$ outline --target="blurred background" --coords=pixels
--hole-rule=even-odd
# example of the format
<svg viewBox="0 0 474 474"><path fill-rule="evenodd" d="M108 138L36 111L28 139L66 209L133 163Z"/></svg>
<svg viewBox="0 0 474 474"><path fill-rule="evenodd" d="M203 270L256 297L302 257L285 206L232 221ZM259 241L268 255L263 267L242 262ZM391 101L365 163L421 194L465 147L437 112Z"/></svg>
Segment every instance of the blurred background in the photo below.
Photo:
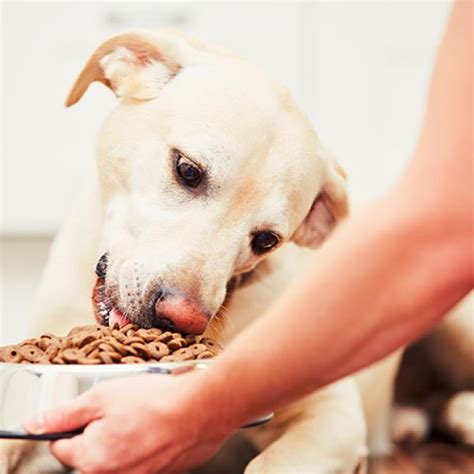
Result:
<svg viewBox="0 0 474 474"><path fill-rule="evenodd" d="M168 27L186 30L206 40L241 52L267 70L269 74L287 85L296 99L311 118L321 138L334 152L349 174L352 195L359 199L371 198L383 192L393 183L410 157L422 119L426 90L435 52L450 9L450 2L379 1L375 2L239 2L63 2L2 2L1 117L2 146L1 189L1 323L0 344L15 342L26 336L27 323L34 293L53 236L81 189L88 171L94 164L95 136L102 120L115 103L113 94L100 84L94 84L79 104L67 110L62 106L68 91L87 58L101 41L115 33L136 28L154 29Z"/></svg>

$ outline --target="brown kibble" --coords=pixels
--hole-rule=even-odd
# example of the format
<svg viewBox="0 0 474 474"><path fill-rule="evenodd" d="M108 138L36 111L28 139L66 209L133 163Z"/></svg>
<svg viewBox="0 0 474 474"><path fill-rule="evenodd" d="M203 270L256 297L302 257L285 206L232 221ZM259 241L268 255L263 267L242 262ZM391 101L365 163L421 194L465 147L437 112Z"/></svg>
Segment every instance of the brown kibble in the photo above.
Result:
<svg viewBox="0 0 474 474"><path fill-rule="evenodd" d="M192 352L196 356L204 352L208 351L206 345L199 343L191 345L187 348L187 349Z"/></svg>
<svg viewBox="0 0 474 474"><path fill-rule="evenodd" d="M122 357L123 356L119 353L114 351L113 352L109 352L108 355L110 356L114 363L119 363Z"/></svg>
<svg viewBox="0 0 474 474"><path fill-rule="evenodd" d="M192 360L195 358L193 352L187 348L183 348L173 352L173 354L172 355L178 358L178 360L184 361L188 360Z"/></svg>
<svg viewBox="0 0 474 474"><path fill-rule="evenodd" d="M156 338L156 336L147 330L142 328L143 329L139 329L136 333L136 336L140 337L143 341L147 342L151 342L155 340Z"/></svg>
<svg viewBox="0 0 474 474"><path fill-rule="evenodd" d="M27 344L20 346L18 350L20 353L23 359L27 360L29 362L34 363L38 363L41 358L43 355L43 351L34 345L32 344Z"/></svg>
<svg viewBox="0 0 474 474"><path fill-rule="evenodd" d="M86 356L89 358L99 358L99 355L101 352L99 348L97 348L95 349Z"/></svg>
<svg viewBox="0 0 474 474"><path fill-rule="evenodd" d="M200 344L204 344L209 350L215 354L223 350L222 346L215 341L209 338L205 337L203 337L199 342Z"/></svg>
<svg viewBox="0 0 474 474"><path fill-rule="evenodd" d="M175 338L168 342L168 346L171 351L174 351L182 348L185 344L185 343L184 339L180 338L181 339ZM184 345L183 343L182 341L184 341Z"/></svg>
<svg viewBox="0 0 474 474"><path fill-rule="evenodd" d="M172 355L167 355L169 356L165 356L159 360L161 361L159 362L175 362L180 361L179 357Z"/></svg>
<svg viewBox="0 0 474 474"><path fill-rule="evenodd" d="M101 359L97 358L91 358L87 357L87 358L80 359L78 360L78 364L85 365L98 365L102 364L102 363Z"/></svg>
<svg viewBox="0 0 474 474"><path fill-rule="evenodd" d="M45 351L50 346L52 339L48 338L44 338L42 337L39 339L38 340L36 345L42 350Z"/></svg>
<svg viewBox="0 0 474 474"><path fill-rule="evenodd" d="M109 337L105 339L106 343L111 346L114 350L118 352L122 355L126 355L127 353L126 346L122 343L115 340L111 337Z"/></svg>
<svg viewBox="0 0 474 474"><path fill-rule="evenodd" d="M168 331L167 331L158 336L157 340L161 342L167 343L169 341L173 338L172 333Z"/></svg>
<svg viewBox="0 0 474 474"><path fill-rule="evenodd" d="M64 360L65 362L70 363L77 363L79 359L83 358L83 353L78 349L70 348L61 352L61 356Z"/></svg>
<svg viewBox="0 0 474 474"><path fill-rule="evenodd" d="M5 362L12 363L17 363L21 362L23 358L21 354L16 346L8 346L2 349L4 349L4 355Z"/></svg>
<svg viewBox="0 0 474 474"><path fill-rule="evenodd" d="M130 345L135 349L138 354L138 356L146 360L150 358L151 356L150 350L148 348L144 343L139 343L135 342Z"/></svg>
<svg viewBox="0 0 474 474"><path fill-rule="evenodd" d="M36 345L36 339L30 338L27 339L18 344L21 348L21 346L30 345Z"/></svg>
<svg viewBox="0 0 474 474"><path fill-rule="evenodd" d="M95 340L97 340L97 335L95 334L85 333L81 333L74 337L72 339L72 345L81 348L85 346Z"/></svg>
<svg viewBox="0 0 474 474"><path fill-rule="evenodd" d="M121 333L126 334L128 330L135 329L135 325L134 325L131 323L129 323L121 328L120 331Z"/></svg>
<svg viewBox="0 0 474 474"><path fill-rule="evenodd" d="M105 342L103 342L97 347L101 350L99 351L112 352L114 351L114 347L111 345Z"/></svg>
<svg viewBox="0 0 474 474"><path fill-rule="evenodd" d="M94 350L102 343L102 340L101 339L97 339L93 341L86 345L81 348L83 353L87 356Z"/></svg>
<svg viewBox="0 0 474 474"><path fill-rule="evenodd" d="M114 362L109 353L105 352L101 352L98 354L98 358L105 364L113 364Z"/></svg>
<svg viewBox="0 0 474 474"><path fill-rule="evenodd" d="M16 345L0 347L0 362L30 364L75 364L84 365L173 362L212 358L221 348L216 342L208 338L191 335L184 336L176 332L166 331L156 328L140 328L133 324L129 324L120 329L117 324L113 328L92 325L73 327L66 337L59 337L49 333L42 334L38 339L30 338L25 340Z"/></svg>
<svg viewBox="0 0 474 474"><path fill-rule="evenodd" d="M124 364L131 364L144 363L146 362L142 359L138 357L134 356L126 356L121 359L121 363Z"/></svg>
<svg viewBox="0 0 474 474"><path fill-rule="evenodd" d="M134 343L144 343L144 341L143 339L139 337L134 336L132 337L127 337L123 343L125 345L131 345Z"/></svg>
<svg viewBox="0 0 474 474"><path fill-rule="evenodd" d="M184 338L186 342L186 345L190 345L196 343L197 341L196 336L194 335L186 335Z"/></svg>
<svg viewBox="0 0 474 474"><path fill-rule="evenodd" d="M81 326L78 326L71 329L67 335L67 337L73 336L82 333L88 334L92 332L97 331L97 326L95 325L85 325Z"/></svg>
<svg viewBox="0 0 474 474"><path fill-rule="evenodd" d="M55 340L54 339L44 353L44 358L51 362L57 355L59 353L60 347L59 343Z"/></svg>
<svg viewBox="0 0 474 474"><path fill-rule="evenodd" d="M169 355L170 351L169 347L165 344L161 342L157 341L158 342L152 342L147 345L147 346L150 351L151 357L152 357L159 360L163 357Z"/></svg>
<svg viewBox="0 0 474 474"><path fill-rule="evenodd" d="M125 346L126 354L139 357L138 356L138 353L136 349L131 346Z"/></svg>
<svg viewBox="0 0 474 474"><path fill-rule="evenodd" d="M60 339L60 346L62 350L68 349L69 348L73 348L73 344L72 339L66 337Z"/></svg>
<svg viewBox="0 0 474 474"><path fill-rule="evenodd" d="M214 357L214 356L215 355L208 351L205 351L197 355L197 358L198 360L207 359Z"/></svg>
<svg viewBox="0 0 474 474"><path fill-rule="evenodd" d="M119 330L113 330L111 335L119 342L122 343L126 340L126 336Z"/></svg>

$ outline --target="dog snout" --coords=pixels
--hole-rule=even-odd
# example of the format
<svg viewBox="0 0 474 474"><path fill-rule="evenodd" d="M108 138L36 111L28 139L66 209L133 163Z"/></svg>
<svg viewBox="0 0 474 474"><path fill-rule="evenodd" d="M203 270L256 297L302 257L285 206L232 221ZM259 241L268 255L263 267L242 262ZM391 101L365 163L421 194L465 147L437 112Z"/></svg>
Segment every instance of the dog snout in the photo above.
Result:
<svg viewBox="0 0 474 474"><path fill-rule="evenodd" d="M155 325L165 330L177 331L189 334L202 334L205 330L211 318L210 313L204 310L199 302L194 299L182 294L178 292L160 290L151 309L153 316Z"/></svg>

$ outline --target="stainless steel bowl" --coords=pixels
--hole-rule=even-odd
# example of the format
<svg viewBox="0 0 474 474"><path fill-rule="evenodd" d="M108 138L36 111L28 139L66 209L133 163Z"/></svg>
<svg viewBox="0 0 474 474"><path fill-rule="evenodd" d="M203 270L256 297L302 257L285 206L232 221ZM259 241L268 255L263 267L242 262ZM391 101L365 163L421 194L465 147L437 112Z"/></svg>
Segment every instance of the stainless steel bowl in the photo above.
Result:
<svg viewBox="0 0 474 474"><path fill-rule="evenodd" d="M52 365L30 364L16 364L0 363L0 438L41 439L54 439L73 436L81 431L40 436L34 436L26 434L22 427L24 422L30 417L36 413L53 407L59 403L73 398L86 391L98 382L113 378L129 376L147 373L159 375L164 374L175 374L190 370L205 369L212 361L193 361L148 364L114 365ZM272 419L273 413L247 423L243 428L256 426L266 423Z"/></svg>

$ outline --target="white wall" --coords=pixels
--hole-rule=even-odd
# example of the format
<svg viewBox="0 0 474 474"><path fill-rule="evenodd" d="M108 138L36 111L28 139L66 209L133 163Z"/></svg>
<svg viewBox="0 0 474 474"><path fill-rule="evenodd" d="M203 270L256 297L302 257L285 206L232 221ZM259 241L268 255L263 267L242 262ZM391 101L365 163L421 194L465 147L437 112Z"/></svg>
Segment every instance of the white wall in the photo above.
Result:
<svg viewBox="0 0 474 474"><path fill-rule="evenodd" d="M53 234L81 186L87 171L93 164L95 134L106 112L115 105L113 95L101 85L93 85L81 103L67 111L62 105L69 89L85 61L101 40L117 32L133 28L158 28L170 26L187 30L207 40L239 51L260 64L273 76L286 84L313 120L320 135L348 170L354 194L369 197L381 192L394 181L409 157L419 128L426 88L434 52L449 11L448 2L326 2L316 3L221 3L94 2L2 3L2 179L1 183L2 213L2 236L10 236L2 245L2 318L5 337L15 341L28 313L31 296L47 247L47 241L34 239Z"/></svg>
<svg viewBox="0 0 474 474"><path fill-rule="evenodd" d="M3 4L2 66L3 92L3 184L4 212L2 227L4 234L53 233L80 187L86 171L93 163L95 135L101 121L114 102L113 95L100 84L94 85L81 104L67 111L62 104L73 81L87 58L102 39L119 31L138 27L151 28L171 26L186 29L208 40L240 51L265 67L271 75L285 82L313 119L320 134L349 170L354 191L369 195L381 191L392 181L409 155L417 132L433 52L448 10L448 3L379 2L297 3L264 4L260 3L101 3L24 3Z"/></svg>
<svg viewBox="0 0 474 474"><path fill-rule="evenodd" d="M1 263L0 284L1 282L0 303L1 318L0 323L0 345L15 343L29 336L28 329L30 313L37 284L43 267L47 258L50 243L50 239L37 239L26 237L28 238L2 238L0 243Z"/></svg>

